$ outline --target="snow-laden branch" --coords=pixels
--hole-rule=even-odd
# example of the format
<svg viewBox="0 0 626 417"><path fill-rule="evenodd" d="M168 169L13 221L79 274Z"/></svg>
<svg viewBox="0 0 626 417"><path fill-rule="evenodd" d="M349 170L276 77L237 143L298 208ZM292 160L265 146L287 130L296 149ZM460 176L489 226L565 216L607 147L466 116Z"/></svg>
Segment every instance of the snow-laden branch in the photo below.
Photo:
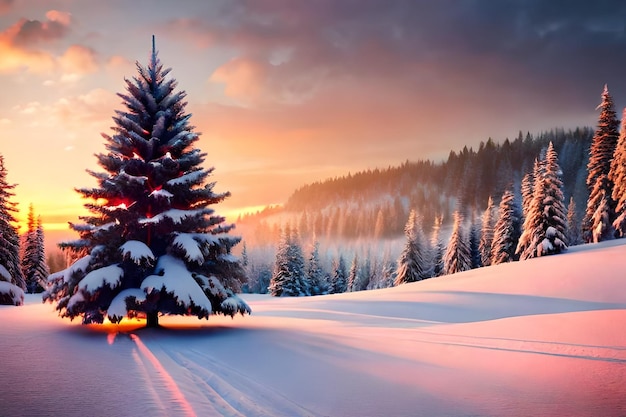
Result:
<svg viewBox="0 0 626 417"><path fill-rule="evenodd" d="M208 174L208 172L204 170L196 170L198 171L193 171L185 174L179 177L173 179L166 182L166 184L171 185L176 185L193 184L198 182Z"/></svg>
<svg viewBox="0 0 626 417"><path fill-rule="evenodd" d="M156 259L150 248L143 242L134 240L131 240L124 243L119 249L122 253L123 259L130 258L135 264L139 265L145 261L152 262Z"/></svg>
<svg viewBox="0 0 626 417"><path fill-rule="evenodd" d="M154 290L158 291L164 289L167 293L171 293L183 307L189 308L193 305L202 308L206 314L206 319L212 311L211 303L182 260L169 255L163 255L157 260L156 272L162 275L152 275L145 278L140 287L148 293Z"/></svg>
<svg viewBox="0 0 626 417"><path fill-rule="evenodd" d="M197 216L207 211L204 209L186 210L176 209L170 209L159 214L153 217L149 218L140 219L138 224L156 224L166 218L170 219L176 224L180 224L184 219Z"/></svg>

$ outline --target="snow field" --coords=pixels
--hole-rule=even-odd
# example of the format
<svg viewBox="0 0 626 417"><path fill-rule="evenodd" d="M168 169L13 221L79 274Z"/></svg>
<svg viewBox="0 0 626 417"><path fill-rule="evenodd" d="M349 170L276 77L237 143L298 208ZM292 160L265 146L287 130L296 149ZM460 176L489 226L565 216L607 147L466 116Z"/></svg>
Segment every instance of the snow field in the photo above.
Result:
<svg viewBox="0 0 626 417"><path fill-rule="evenodd" d="M0 393L0 414L11 416L51 415L98 415L205 416L618 416L626 415L626 242L616 241L573 248L566 254L495 266L383 290L300 298L274 298L263 295L244 295L253 310L252 316L230 318L213 315L208 322L186 317L162 317L163 330L135 329L143 323L131 322L119 325L85 326L59 319L51 306L27 294L25 307L0 306L0 349L5 353L0 372L0 379L11 382Z"/></svg>

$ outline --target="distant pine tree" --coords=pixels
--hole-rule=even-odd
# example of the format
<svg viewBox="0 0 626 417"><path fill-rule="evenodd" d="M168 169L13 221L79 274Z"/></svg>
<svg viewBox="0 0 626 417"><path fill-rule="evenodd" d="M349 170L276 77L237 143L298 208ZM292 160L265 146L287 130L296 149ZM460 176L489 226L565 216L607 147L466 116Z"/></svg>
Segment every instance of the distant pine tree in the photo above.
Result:
<svg viewBox="0 0 626 417"><path fill-rule="evenodd" d="M567 216L567 237L568 245L573 246L578 245L582 243L580 225L577 214L576 209L576 204L573 196L572 196L569 203L568 207Z"/></svg>
<svg viewBox="0 0 626 417"><path fill-rule="evenodd" d="M49 270L46 262L43 229L39 218L36 222L33 205L31 203L27 217L27 230L22 239L23 247L21 263L21 267L26 281L27 288L27 292L32 293L41 293L44 289L46 280L49 274Z"/></svg>
<svg viewBox="0 0 626 417"><path fill-rule="evenodd" d="M614 233L613 224L615 217L615 203L613 199L613 182L609 176L619 134L618 130L619 124L614 107L613 100L605 84L602 96L602 101L599 107L601 111L597 128L592 141L588 165L588 174L586 183L589 191L589 196L586 210L582 225L582 237L585 242L596 242L612 238ZM598 208L604 211L598 213Z"/></svg>
<svg viewBox="0 0 626 417"><path fill-rule="evenodd" d="M343 255L339 255L339 258L333 262L333 270L331 278L330 293L341 293L346 292L347 288L347 274L346 270L345 261Z"/></svg>
<svg viewBox="0 0 626 417"><path fill-rule="evenodd" d="M481 232L480 225L477 221L472 221L469 227L469 244L470 252L471 268L474 269L482 267L481 255L480 248Z"/></svg>
<svg viewBox="0 0 626 417"><path fill-rule="evenodd" d="M471 257L469 245L469 241L466 237L463 228L463 216L457 211L453 214L454 220L453 229L444 257L444 275L452 274L472 269L471 268Z"/></svg>
<svg viewBox="0 0 626 417"><path fill-rule="evenodd" d="M422 280L431 277L432 273L428 259L428 249L426 248L420 221L415 211L411 210L408 220L405 227L405 236L406 240L404 248L397 262L398 267L397 274L394 285L398 285Z"/></svg>
<svg viewBox="0 0 626 417"><path fill-rule="evenodd" d="M287 226L277 252L274 272L270 282L269 291L272 296L304 296L310 294L305 275L305 268L304 259L296 231Z"/></svg>
<svg viewBox="0 0 626 417"><path fill-rule="evenodd" d="M565 235L567 219L562 190L562 183L560 177L561 170L558 164L558 157L552 143L550 143L539 174L535 176L533 199L528 215L525 219L517 250L521 260L540 256L559 253L567 248Z"/></svg>
<svg viewBox="0 0 626 417"><path fill-rule="evenodd" d="M491 265L509 262L516 260L515 253L520 235L520 210L516 205L514 193L510 190L506 190L502 197L498 210L498 219L494 227L494 236L492 244L492 252Z"/></svg>
<svg viewBox="0 0 626 417"><path fill-rule="evenodd" d="M356 291L357 286L360 279L359 272L359 266L358 257L356 254L353 258L350 269L348 274L347 289L348 292L352 292Z"/></svg>
<svg viewBox="0 0 626 417"><path fill-rule="evenodd" d="M612 223L618 237L626 237L626 109L624 109L619 139L616 146L609 173L609 180L613 182L612 198L616 204L615 209L615 221Z"/></svg>
<svg viewBox="0 0 626 417"><path fill-rule="evenodd" d="M319 241L314 241L312 250L308 260L307 274L311 295L320 295L328 293L328 284L325 279L326 274L325 273L321 266L319 251Z"/></svg>
<svg viewBox="0 0 626 417"><path fill-rule="evenodd" d="M489 266L491 263L495 221L494 218L494 204L491 195L488 200L487 208L485 210L482 217L482 225L479 246L480 257L482 266Z"/></svg>
<svg viewBox="0 0 626 417"><path fill-rule="evenodd" d="M445 246L444 246L440 236L440 232L442 221L443 220L442 216L436 216L433 226L431 238L431 268L433 277L438 277L443 275L444 266L443 262L443 258L445 251Z"/></svg>

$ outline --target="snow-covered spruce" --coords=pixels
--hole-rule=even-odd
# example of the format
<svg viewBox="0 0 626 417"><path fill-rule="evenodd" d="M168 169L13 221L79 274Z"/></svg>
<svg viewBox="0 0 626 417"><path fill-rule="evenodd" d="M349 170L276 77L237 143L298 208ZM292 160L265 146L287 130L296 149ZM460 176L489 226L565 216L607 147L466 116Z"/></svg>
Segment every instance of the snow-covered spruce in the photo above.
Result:
<svg viewBox="0 0 626 417"><path fill-rule="evenodd" d="M397 274L394 285L398 285L423 280L432 277L432 269L428 257L429 250L422 231L421 220L417 215L415 211L411 210L408 221L405 226L405 245L397 262L398 266Z"/></svg>
<svg viewBox="0 0 626 417"><path fill-rule="evenodd" d="M598 126L595 132L590 149L589 161L587 166L588 174L586 182L589 192L586 211L582 223L582 239L587 243L610 239L614 236L613 222L615 218L615 202L613 196L613 180L615 174L610 175L612 161L614 157L619 136L619 123L614 107L614 102L605 84L602 96L602 101L599 107L601 111L598 122Z"/></svg>
<svg viewBox="0 0 626 417"><path fill-rule="evenodd" d="M10 200L14 195L12 191L15 185L6 183L7 172L4 165L4 158L0 154L0 304L9 305L22 305L26 286L20 263L19 242L19 237L16 229L13 225L16 221L14 214L16 212L15 203Z"/></svg>
<svg viewBox="0 0 626 417"><path fill-rule="evenodd" d="M567 220L566 211L562 189L561 172L557 154L551 141L544 158L539 164L535 164L534 173L533 198L524 220L522 233L519 240L516 252L522 260L550 254L557 254L567 249L567 240L565 236Z"/></svg>
<svg viewBox="0 0 626 417"><path fill-rule="evenodd" d="M624 109L622 119L622 124L619 137L610 166L609 177L613 184L612 197L616 204L615 209L615 219L612 223L618 237L626 237L626 121L626 109Z"/></svg>
<svg viewBox="0 0 626 417"><path fill-rule="evenodd" d="M43 229L40 216L36 221L33 206L31 203L29 210L27 220L27 231L22 237L22 250L21 267L26 283L28 293L39 293L45 290L45 283L49 274L49 270L46 262Z"/></svg>
<svg viewBox="0 0 626 417"><path fill-rule="evenodd" d="M230 315L250 313L248 305L236 295L245 280L245 273L238 259L230 251L241 239L228 235L235 225L224 224L224 218L215 214L211 206L222 201L229 193L215 194L213 190L214 183L205 182L213 170L201 168L206 155L193 146L199 136L189 124L190 114L185 113L185 92L175 92L176 80L166 77L170 70L162 68L154 46L148 67L137 64L138 75L126 81L127 94L119 94L126 108L115 112L113 136L103 135L108 153L97 154L98 163L106 172L90 172L98 181L99 187L78 189L79 193L93 202L85 205L93 215L81 218L86 223L69 225L79 234L80 239L60 245L80 258L68 268L48 277L49 288L44 294L44 300L56 303L61 316L70 318L81 317L83 323L102 323L106 317L115 323L126 317L146 316L148 326L157 326L159 314L195 315L199 318L208 318L210 314Z"/></svg>

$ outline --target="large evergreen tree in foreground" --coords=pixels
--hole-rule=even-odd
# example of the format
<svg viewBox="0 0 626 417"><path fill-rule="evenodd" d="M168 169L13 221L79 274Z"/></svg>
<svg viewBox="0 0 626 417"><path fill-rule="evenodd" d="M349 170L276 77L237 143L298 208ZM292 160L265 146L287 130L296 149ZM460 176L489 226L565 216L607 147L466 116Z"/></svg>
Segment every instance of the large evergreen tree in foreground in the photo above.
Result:
<svg viewBox="0 0 626 417"><path fill-rule="evenodd" d="M164 69L158 58L153 39L152 53L148 67L137 64L138 75L126 81L127 94L120 94L126 109L115 111L113 136L104 135L107 153L98 154L97 159L104 172L90 172L98 182L98 187L78 189L79 194L93 202L85 205L92 214L81 218L85 224L70 224L71 228L79 233L80 239L60 245L83 256L66 269L51 275L48 280L51 287L44 294L44 300L56 301L60 316L74 318L80 315L83 323L101 323L106 317L117 323L124 317L147 316L147 326L157 326L159 314L195 315L199 318L208 318L211 313L230 315L250 313L249 307L236 295L245 279L244 271L238 259L231 254L231 248L241 240L228 234L235 225L224 224L224 218L215 214L211 206L222 201L229 193L215 194L213 190L214 183L205 182L213 169L202 168L206 155L192 145L200 138L189 123L190 114L185 113L185 91L175 91L178 82L166 76L171 70Z"/></svg>
<svg viewBox="0 0 626 417"><path fill-rule="evenodd" d="M4 163L4 158L0 154L0 304L9 305L19 305L23 304L24 292L26 285L20 266L20 252L19 237L16 229L13 225L16 221L14 215L16 211L15 203L10 200L14 195L12 191L16 186L8 183L6 179L7 172Z"/></svg>

